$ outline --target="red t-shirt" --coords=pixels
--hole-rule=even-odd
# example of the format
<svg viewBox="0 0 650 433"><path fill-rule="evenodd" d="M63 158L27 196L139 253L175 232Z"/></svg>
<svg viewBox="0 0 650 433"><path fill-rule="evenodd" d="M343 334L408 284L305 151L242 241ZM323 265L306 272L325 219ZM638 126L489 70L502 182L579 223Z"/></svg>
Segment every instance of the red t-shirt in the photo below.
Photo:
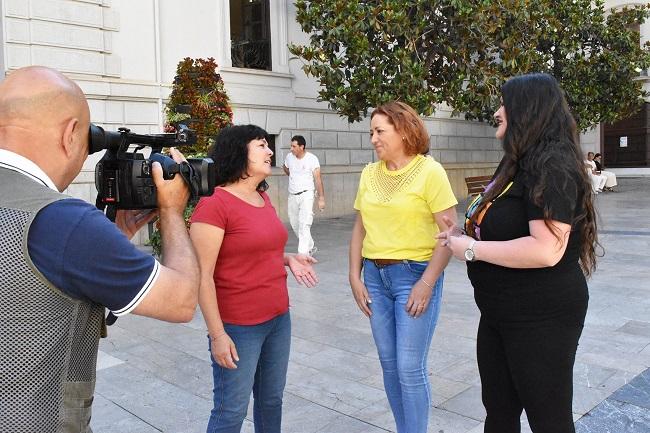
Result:
<svg viewBox="0 0 650 433"><path fill-rule="evenodd" d="M197 205L190 221L210 224L223 229L225 233L214 270L214 279L220 315L223 322L240 325L255 325L269 320L288 311L289 305L284 258L284 249L288 236L287 230L278 217L266 192L259 193L265 203L263 207L255 207L221 188L216 188L212 196L202 198Z"/></svg>

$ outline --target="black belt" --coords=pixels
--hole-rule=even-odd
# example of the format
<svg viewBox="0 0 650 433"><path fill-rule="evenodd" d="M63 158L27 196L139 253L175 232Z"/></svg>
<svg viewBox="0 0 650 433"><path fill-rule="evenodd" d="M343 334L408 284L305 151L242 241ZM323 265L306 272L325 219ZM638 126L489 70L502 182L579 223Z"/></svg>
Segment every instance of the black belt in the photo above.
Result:
<svg viewBox="0 0 650 433"><path fill-rule="evenodd" d="M304 194L302 193L309 191L307 190L303 190L305 191L301 191L297 193L292 193L292 195L297 195Z"/></svg>

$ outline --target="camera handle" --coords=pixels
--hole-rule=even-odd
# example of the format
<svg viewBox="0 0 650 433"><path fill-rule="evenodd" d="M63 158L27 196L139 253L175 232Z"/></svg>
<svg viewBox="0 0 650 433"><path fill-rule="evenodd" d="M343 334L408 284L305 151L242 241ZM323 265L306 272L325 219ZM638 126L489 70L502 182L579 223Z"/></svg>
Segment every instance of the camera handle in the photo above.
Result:
<svg viewBox="0 0 650 433"><path fill-rule="evenodd" d="M198 179L193 167L186 161L177 164L172 158L158 153L152 153L150 156L150 162L159 162L163 170L163 178L167 180L173 179L177 173L184 179L190 191L190 201L198 200L200 189Z"/></svg>
<svg viewBox="0 0 650 433"><path fill-rule="evenodd" d="M163 173L163 177L166 181L174 178L176 174L180 172L180 164L176 163L173 159L160 153L152 153L149 158L151 163L156 162L160 163Z"/></svg>

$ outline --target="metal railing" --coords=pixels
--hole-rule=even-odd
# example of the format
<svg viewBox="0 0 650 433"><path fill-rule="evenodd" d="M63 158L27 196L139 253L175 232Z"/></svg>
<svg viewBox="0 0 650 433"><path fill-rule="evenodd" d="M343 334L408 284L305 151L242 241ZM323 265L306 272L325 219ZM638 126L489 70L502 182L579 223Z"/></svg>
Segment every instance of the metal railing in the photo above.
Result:
<svg viewBox="0 0 650 433"><path fill-rule="evenodd" d="M232 66L234 67L256 69L271 70L271 59L270 40L241 40L239 41L231 41L231 50Z"/></svg>

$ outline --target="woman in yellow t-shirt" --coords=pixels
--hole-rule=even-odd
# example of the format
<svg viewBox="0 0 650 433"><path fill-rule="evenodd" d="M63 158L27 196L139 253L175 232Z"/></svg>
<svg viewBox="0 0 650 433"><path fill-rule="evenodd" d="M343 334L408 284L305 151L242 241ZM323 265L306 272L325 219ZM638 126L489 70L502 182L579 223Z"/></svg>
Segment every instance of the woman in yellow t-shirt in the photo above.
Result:
<svg viewBox="0 0 650 433"><path fill-rule="evenodd" d="M353 294L360 309L369 318L383 372L384 385L395 420L398 433L426 433L430 400L430 387L426 370L426 359L442 301L443 271L451 256L447 248L436 248L436 236L445 217L456 221L456 200L442 165L426 155L429 149L429 137L423 121L411 107L401 102L390 102L375 109L371 116L370 138L380 161L369 164L363 170L354 206L358 211L352 234L350 249L349 278Z"/></svg>

